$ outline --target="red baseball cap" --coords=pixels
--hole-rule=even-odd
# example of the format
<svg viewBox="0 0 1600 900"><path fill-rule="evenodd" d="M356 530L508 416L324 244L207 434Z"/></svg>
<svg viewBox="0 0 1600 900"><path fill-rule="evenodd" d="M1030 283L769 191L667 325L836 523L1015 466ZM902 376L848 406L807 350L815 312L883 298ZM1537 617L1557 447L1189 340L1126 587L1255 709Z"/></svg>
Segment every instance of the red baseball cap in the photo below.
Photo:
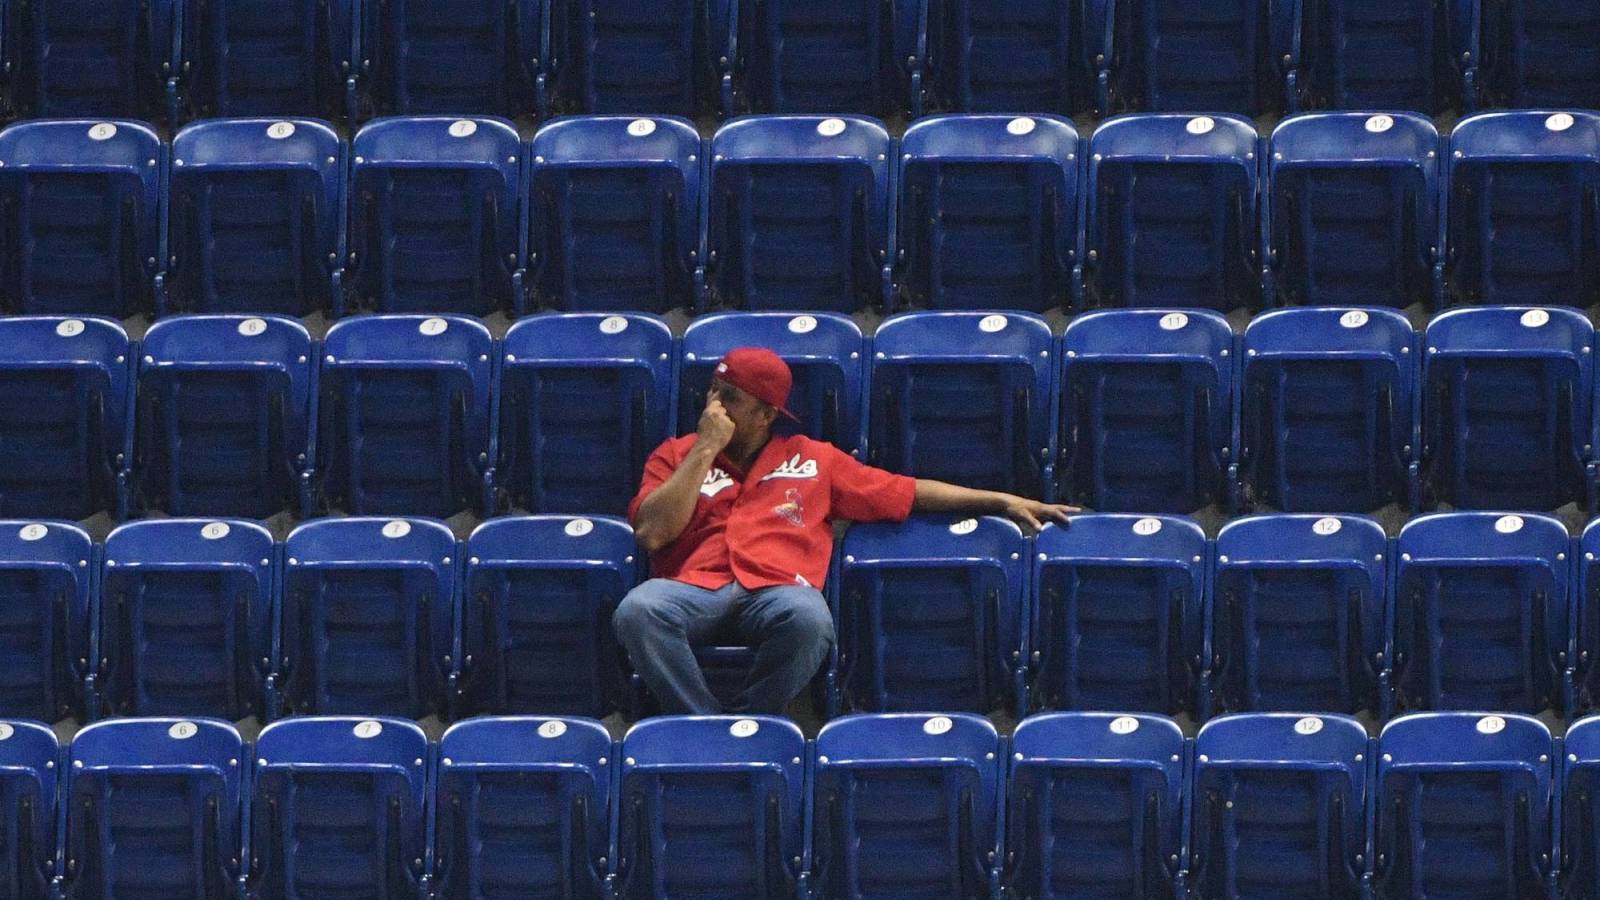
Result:
<svg viewBox="0 0 1600 900"><path fill-rule="evenodd" d="M785 408L792 388L792 374L787 364L770 349L758 347L740 347L729 351L715 369L714 379L723 381L778 409L781 414L798 422L797 417Z"/></svg>

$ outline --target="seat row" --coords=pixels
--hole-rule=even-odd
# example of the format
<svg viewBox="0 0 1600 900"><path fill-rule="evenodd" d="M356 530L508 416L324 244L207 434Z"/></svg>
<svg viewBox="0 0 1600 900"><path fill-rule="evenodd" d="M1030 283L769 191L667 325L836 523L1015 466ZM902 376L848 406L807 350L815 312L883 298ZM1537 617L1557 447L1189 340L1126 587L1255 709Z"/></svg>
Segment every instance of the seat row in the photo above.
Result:
<svg viewBox="0 0 1600 900"><path fill-rule="evenodd" d="M1434 713L1396 719L1372 739L1355 719L1337 715L1249 714L1216 719L1188 740L1170 719L1149 715L1058 713L1027 718L1008 739L978 716L913 713L855 716L828 723L811 743L786 719L674 716L640 722L618 743L593 719L477 718L454 725L435 745L411 721L312 716L273 723L250 745L225 721L121 718L90 726L61 748L50 730L28 722L0 723L0 796L4 797L11 897L101 896L111 889L175 898L370 896L398 899L528 896L659 898L696 895L753 898L916 895L950 900L1007 896L1284 897L1397 900L1464 895L1577 900L1600 888L1595 844L1600 718L1578 722L1560 739L1536 719L1509 714Z"/></svg>

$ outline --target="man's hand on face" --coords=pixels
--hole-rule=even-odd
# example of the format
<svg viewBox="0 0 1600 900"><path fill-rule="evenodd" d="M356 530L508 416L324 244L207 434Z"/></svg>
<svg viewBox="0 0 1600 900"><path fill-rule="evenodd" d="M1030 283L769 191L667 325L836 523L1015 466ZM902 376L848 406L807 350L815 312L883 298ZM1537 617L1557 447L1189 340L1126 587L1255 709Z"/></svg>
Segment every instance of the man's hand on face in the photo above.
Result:
<svg viewBox="0 0 1600 900"><path fill-rule="evenodd" d="M713 393L708 399L699 421L697 431L697 443L705 446L714 452L721 452L731 441L735 432L735 424L726 411L719 396Z"/></svg>

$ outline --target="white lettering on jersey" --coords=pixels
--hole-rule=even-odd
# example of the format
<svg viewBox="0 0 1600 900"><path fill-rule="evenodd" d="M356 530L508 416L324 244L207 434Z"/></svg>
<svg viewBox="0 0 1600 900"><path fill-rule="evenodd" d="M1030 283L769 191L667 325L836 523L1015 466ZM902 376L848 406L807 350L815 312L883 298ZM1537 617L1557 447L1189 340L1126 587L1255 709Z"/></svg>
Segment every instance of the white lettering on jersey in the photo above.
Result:
<svg viewBox="0 0 1600 900"><path fill-rule="evenodd" d="M802 460L798 453L780 464L777 468L763 477L761 481L777 479L808 479L817 477L818 467L815 459Z"/></svg>
<svg viewBox="0 0 1600 900"><path fill-rule="evenodd" d="M705 497L714 497L723 490L734 485L734 481L723 469L713 467L706 475L700 490Z"/></svg>

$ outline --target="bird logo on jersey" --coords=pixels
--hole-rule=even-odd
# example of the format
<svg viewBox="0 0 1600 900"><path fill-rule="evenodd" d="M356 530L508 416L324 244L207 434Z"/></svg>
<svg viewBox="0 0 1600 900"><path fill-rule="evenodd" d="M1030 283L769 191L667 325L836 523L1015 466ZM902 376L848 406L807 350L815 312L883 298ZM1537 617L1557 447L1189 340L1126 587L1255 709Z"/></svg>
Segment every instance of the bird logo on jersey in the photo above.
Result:
<svg viewBox="0 0 1600 900"><path fill-rule="evenodd" d="M774 514L797 527L804 526L804 509L802 504L799 489L790 487L786 492L784 502L773 508Z"/></svg>

